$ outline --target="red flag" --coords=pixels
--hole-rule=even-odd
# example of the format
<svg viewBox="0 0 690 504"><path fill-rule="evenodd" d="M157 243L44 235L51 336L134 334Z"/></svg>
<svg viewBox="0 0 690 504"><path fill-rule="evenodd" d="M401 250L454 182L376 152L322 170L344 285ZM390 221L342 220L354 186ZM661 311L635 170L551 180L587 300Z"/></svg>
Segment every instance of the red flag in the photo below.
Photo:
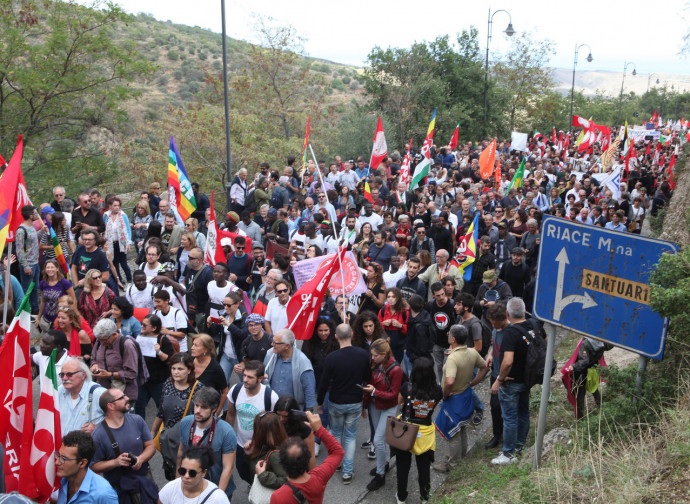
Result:
<svg viewBox="0 0 690 504"><path fill-rule="evenodd" d="M490 144L484 149L480 155L479 160L480 174L483 180L488 180L494 171L494 167L496 155L496 139L494 138Z"/></svg>
<svg viewBox="0 0 690 504"><path fill-rule="evenodd" d="M347 248L343 246L338 252L322 262L310 280L306 281L288 301L287 310L288 328L292 330L297 339L303 340L310 339L313 334L315 325L323 298L328 291L328 286L332 277L339 269L339 265L342 260Z"/></svg>
<svg viewBox="0 0 690 504"><path fill-rule="evenodd" d="M552 142L554 145L555 146L557 142L557 135L556 130L554 125L553 129L552 138Z"/></svg>
<svg viewBox="0 0 690 504"><path fill-rule="evenodd" d="M365 181L364 192L364 196L363 194L364 199L368 201L373 204L373 198L368 181Z"/></svg>
<svg viewBox="0 0 690 504"><path fill-rule="evenodd" d="M562 130L559 135L558 144L558 150L561 151L563 150L564 134Z"/></svg>
<svg viewBox="0 0 690 504"><path fill-rule="evenodd" d="M22 206L31 204L26 188L26 186L21 168L21 162L23 155L23 137L19 134L17 148L13 154L8 166L0 179L0 252L4 249L6 242L14 242L16 231L23 221L21 214L21 210Z"/></svg>
<svg viewBox="0 0 690 504"><path fill-rule="evenodd" d="M32 407L32 379L29 349L30 329L31 325L29 303L30 286L10 327L0 348L0 388L3 392L4 396L0 411L0 436L5 450L4 465L6 492L17 491L31 498L36 491L33 481L32 469L30 460L33 430Z"/></svg>
<svg viewBox="0 0 690 504"><path fill-rule="evenodd" d="M501 167L500 160L499 158L497 164L496 169L494 175L495 182L497 190L500 188L501 180L502 182Z"/></svg>
<svg viewBox="0 0 690 504"><path fill-rule="evenodd" d="M669 165L668 170L668 178L669 184L671 189L675 189L676 185L675 178L673 171L676 161L676 156L675 151L672 155Z"/></svg>
<svg viewBox="0 0 690 504"><path fill-rule="evenodd" d="M379 116L376 130L373 142L373 147L370 166L370 169L374 170L377 169L380 164L387 155L387 146L380 116Z"/></svg>
<svg viewBox="0 0 690 504"><path fill-rule="evenodd" d="M567 150L568 146L569 146L570 140L569 131L566 135L564 144L563 149L564 151Z"/></svg>
<svg viewBox="0 0 690 504"><path fill-rule="evenodd" d="M4 168L4 167L7 163L4 158L0 154L0 168Z"/></svg>
<svg viewBox="0 0 690 504"><path fill-rule="evenodd" d="M629 162L632 156L634 149L632 143L626 155L625 162L625 177L626 181L628 179L629 169Z"/></svg>
<svg viewBox="0 0 690 504"><path fill-rule="evenodd" d="M651 142L647 142L646 150L645 152L645 156L649 155L651 152Z"/></svg>
<svg viewBox="0 0 690 504"><path fill-rule="evenodd" d="M407 152L404 158L401 168L399 177L399 181L404 183L406 188L407 188L410 182L410 167L411 161L410 152L413 139L411 137L408 147Z"/></svg>
<svg viewBox="0 0 690 504"><path fill-rule="evenodd" d="M220 242L222 238L220 231L217 226L215 215L214 202L214 192L212 190L210 202L210 215L207 232L204 262L212 267L213 267L219 262L226 262L226 257L221 245Z"/></svg>
<svg viewBox="0 0 690 504"><path fill-rule="evenodd" d="M459 138L459 127L460 123L459 122L455 129L452 137L449 144L449 148L452 150L456 148L458 144Z"/></svg>

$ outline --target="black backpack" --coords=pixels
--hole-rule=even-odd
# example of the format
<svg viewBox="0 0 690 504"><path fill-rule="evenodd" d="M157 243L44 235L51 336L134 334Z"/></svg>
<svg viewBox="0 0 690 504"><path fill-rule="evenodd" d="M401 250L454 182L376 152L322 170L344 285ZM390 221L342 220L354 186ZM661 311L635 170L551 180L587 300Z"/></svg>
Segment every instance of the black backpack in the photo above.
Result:
<svg viewBox="0 0 690 504"><path fill-rule="evenodd" d="M266 384L264 394L264 411L268 412L272 411L271 404L271 399L272 389ZM236 402L242 387L243 387L243 383L237 383L233 388L231 394L232 399L234 405Z"/></svg>
<svg viewBox="0 0 690 504"><path fill-rule="evenodd" d="M283 201L282 194L287 190L283 187L277 187L273 189L272 196L270 202L270 207L272 208L279 209L283 208Z"/></svg>
<svg viewBox="0 0 690 504"><path fill-rule="evenodd" d="M144 384L150 379L150 374L146 365L139 343L133 337L126 335L121 335L118 347L121 359L124 359L124 349L125 339L131 340L134 344L137 354L137 382L140 386ZM105 367L106 371L109 371L107 367L107 359L105 362ZM101 343L98 339L96 342L100 348ZM96 345L94 345L94 356L96 351Z"/></svg>
<svg viewBox="0 0 690 504"><path fill-rule="evenodd" d="M251 188L246 194L245 199L245 210L253 214L257 211L257 204L255 198L255 188Z"/></svg>
<svg viewBox="0 0 690 504"><path fill-rule="evenodd" d="M532 329L528 329L521 324L512 325L520 331L521 335L527 346L526 356L523 373L524 381L528 388L532 388L536 384L543 384L546 356L546 350L547 344L544 338L541 336L539 327L531 321L526 321L531 325ZM552 365L551 376L555 374L556 362L554 358Z"/></svg>

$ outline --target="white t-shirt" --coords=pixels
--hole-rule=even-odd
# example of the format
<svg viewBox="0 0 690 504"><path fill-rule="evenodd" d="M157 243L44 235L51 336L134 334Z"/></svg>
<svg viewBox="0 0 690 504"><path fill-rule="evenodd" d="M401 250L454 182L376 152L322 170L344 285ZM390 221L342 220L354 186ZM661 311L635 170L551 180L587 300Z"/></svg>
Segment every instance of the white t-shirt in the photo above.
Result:
<svg viewBox="0 0 690 504"><path fill-rule="evenodd" d="M287 328L288 324L287 313L287 304L281 305L278 296L270 300L268 304L265 316L265 320L271 323L271 329L273 334L280 329Z"/></svg>
<svg viewBox="0 0 690 504"><path fill-rule="evenodd" d="M232 282L227 282L225 287L218 287L217 282L213 280L207 284L207 290L209 297L209 303L220 305L222 308L210 308L209 314L213 317L218 317L225 311L223 304L226 295L230 292L237 289Z"/></svg>
<svg viewBox="0 0 690 504"><path fill-rule="evenodd" d="M213 491L217 485L207 480L207 486L201 494L192 498L187 498L182 491L181 477L166 484L159 492L159 499L162 504L197 504L204 500L209 493L214 491L205 502L205 504L230 504L226 494L222 490Z"/></svg>
<svg viewBox="0 0 690 504"><path fill-rule="evenodd" d="M227 396L230 403L235 405L236 413L235 429L238 446L243 446L252 439L253 433L253 425L256 415L266 410L264 399L266 386L261 383L259 392L252 397L248 396L242 382L230 388ZM274 391L271 391L271 411L279 397ZM237 397L237 402L233 401L232 394L235 386L239 386L241 389Z"/></svg>
<svg viewBox="0 0 690 504"><path fill-rule="evenodd" d="M47 368L50 357L46 356L39 352L32 355L32 360L34 364L38 366L39 370L39 377L44 376ZM55 363L56 373L58 376L56 377L58 386L62 385L62 381L59 374L63 365L68 358L68 353L69 352L65 351L60 359Z"/></svg>
<svg viewBox="0 0 690 504"><path fill-rule="evenodd" d="M164 315L161 310L157 310L153 313L161 319L162 327L175 331L179 331L188 328L186 315L180 310L171 306L166 316ZM188 350L187 342L187 338L183 337L182 339L178 339L180 346L180 351L184 352Z"/></svg>
<svg viewBox="0 0 690 504"><path fill-rule="evenodd" d="M154 308L153 297L153 286L148 282L143 290L139 290L135 285L131 285L126 291L126 299L136 308L145 308L152 312Z"/></svg>
<svg viewBox="0 0 690 504"><path fill-rule="evenodd" d="M361 229L362 225L367 222L371 224L372 228L372 232L374 233L379 230L379 228L383 223L383 218L379 215L372 212L372 214L368 216L361 214L358 219L358 229Z"/></svg>
<svg viewBox="0 0 690 504"><path fill-rule="evenodd" d="M152 278L153 278L159 274L160 267L160 263L156 261L156 264L154 268L149 268L149 264L145 261L140 267L141 270L146 274L147 278L147 282L150 282Z"/></svg>

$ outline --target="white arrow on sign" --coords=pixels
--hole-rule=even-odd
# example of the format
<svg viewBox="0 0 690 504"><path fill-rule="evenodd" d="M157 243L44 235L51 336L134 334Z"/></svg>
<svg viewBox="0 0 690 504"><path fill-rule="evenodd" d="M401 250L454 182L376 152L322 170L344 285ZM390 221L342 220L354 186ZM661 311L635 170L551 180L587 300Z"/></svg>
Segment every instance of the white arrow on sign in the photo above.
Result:
<svg viewBox="0 0 690 504"><path fill-rule="evenodd" d="M555 320L559 321L563 310L567 305L574 303L578 303L582 304L582 308L585 309L597 306L596 302L586 291L584 295L569 295L563 298L563 286L566 266L569 262L565 247L557 254L556 260L558 263L558 270L554 308L553 316Z"/></svg>

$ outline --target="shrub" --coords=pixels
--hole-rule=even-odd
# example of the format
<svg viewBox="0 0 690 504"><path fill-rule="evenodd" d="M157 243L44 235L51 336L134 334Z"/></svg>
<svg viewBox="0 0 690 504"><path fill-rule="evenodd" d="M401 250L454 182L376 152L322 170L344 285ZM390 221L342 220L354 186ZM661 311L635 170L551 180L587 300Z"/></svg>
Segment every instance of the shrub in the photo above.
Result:
<svg viewBox="0 0 690 504"><path fill-rule="evenodd" d="M167 52L167 58L172 61L175 61L179 59L179 53L173 50L171 50Z"/></svg>

